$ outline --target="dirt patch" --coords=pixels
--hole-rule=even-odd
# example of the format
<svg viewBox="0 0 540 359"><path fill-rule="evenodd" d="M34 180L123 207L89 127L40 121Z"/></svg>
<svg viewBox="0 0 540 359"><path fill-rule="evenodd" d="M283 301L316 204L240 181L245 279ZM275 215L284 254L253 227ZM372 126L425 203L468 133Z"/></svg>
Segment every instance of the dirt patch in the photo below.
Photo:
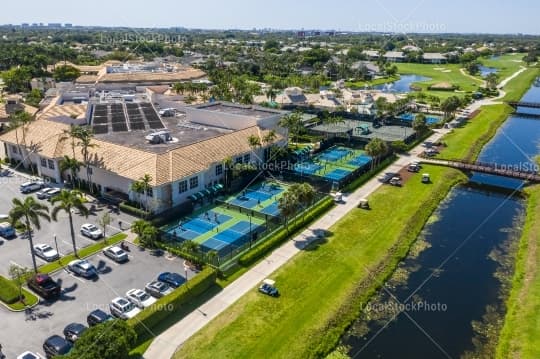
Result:
<svg viewBox="0 0 540 359"><path fill-rule="evenodd" d="M405 185L409 179L410 179L417 173L411 172L410 173L407 169L408 166L405 166L398 172L400 176L402 181L402 185Z"/></svg>

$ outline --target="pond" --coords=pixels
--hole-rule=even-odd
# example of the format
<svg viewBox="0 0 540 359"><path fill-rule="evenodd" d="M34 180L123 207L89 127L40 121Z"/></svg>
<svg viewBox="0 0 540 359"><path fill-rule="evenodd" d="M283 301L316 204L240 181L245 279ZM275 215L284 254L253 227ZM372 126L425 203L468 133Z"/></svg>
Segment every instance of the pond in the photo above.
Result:
<svg viewBox="0 0 540 359"><path fill-rule="evenodd" d="M405 75L401 75L400 79L396 81L388 83L375 86L374 88L380 90L384 92L401 93L405 93L413 91L410 88L413 83L420 82L430 81L431 78L419 75L409 74Z"/></svg>
<svg viewBox="0 0 540 359"><path fill-rule="evenodd" d="M484 77L492 73L497 73L498 71L498 69L493 67L489 67L482 65L479 66L479 71L481 76Z"/></svg>

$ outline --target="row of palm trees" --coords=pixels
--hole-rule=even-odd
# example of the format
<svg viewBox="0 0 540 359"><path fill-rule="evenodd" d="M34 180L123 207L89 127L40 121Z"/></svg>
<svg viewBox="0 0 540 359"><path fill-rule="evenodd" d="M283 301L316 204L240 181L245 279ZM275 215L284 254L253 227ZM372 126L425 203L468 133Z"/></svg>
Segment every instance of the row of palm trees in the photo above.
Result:
<svg viewBox="0 0 540 359"><path fill-rule="evenodd" d="M57 221L60 212L65 212L68 216L74 255L78 257L75 232L73 225L73 211L76 210L82 215L86 217L89 215L89 209L84 205L85 201L84 195L79 190L63 190L57 195L50 198L53 206L51 213L48 206L37 201L31 195L22 200L18 198L14 198L12 202L12 208L9 214L12 225L15 226L19 223L23 224L28 237L34 272L38 272L33 246L33 229L41 229L41 220L45 220L49 222L52 220Z"/></svg>
<svg viewBox="0 0 540 359"><path fill-rule="evenodd" d="M314 202L316 195L315 189L309 183L295 183L289 187L285 193L278 200L278 208L284 220L286 229L288 230L289 219L292 218L301 211L305 214L305 209L309 208Z"/></svg>
<svg viewBox="0 0 540 359"><path fill-rule="evenodd" d="M90 169L90 161L91 157L90 150L98 146L97 144L93 142L94 138L94 134L90 126L84 126L73 125L68 129L64 130L60 138L61 141L70 141L70 145L72 150L72 157L65 155L60 164L60 169L62 172L67 171L70 173L72 186L77 182L77 174L82 166L85 166L86 176L86 180L91 193L93 189L91 177L92 173ZM82 156L82 162L76 159L76 149L79 148Z"/></svg>
<svg viewBox="0 0 540 359"><path fill-rule="evenodd" d="M130 188L132 192L136 194L138 198L137 203L142 206L141 196L144 195L145 197L145 202L144 206L147 211L149 210L149 205L148 201L150 196L149 193L151 188L151 184L153 180L152 176L149 174L145 174L140 179L132 182Z"/></svg>

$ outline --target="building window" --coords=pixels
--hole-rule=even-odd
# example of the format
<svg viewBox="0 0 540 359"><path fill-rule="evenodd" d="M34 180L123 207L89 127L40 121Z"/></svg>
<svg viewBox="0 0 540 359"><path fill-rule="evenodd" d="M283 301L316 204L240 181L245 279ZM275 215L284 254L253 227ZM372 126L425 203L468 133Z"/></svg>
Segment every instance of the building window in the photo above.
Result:
<svg viewBox="0 0 540 359"><path fill-rule="evenodd" d="M179 182L179 193L182 193L187 192L188 188L187 187L187 180L186 180Z"/></svg>
<svg viewBox="0 0 540 359"><path fill-rule="evenodd" d="M241 164L243 159L241 156L239 158L238 156L235 160L235 164Z"/></svg>
<svg viewBox="0 0 540 359"><path fill-rule="evenodd" d="M148 189L147 187L146 194L149 197L153 197L153 188L149 187Z"/></svg>
<svg viewBox="0 0 540 359"><path fill-rule="evenodd" d="M41 161L41 166L43 167L47 167L47 160L45 158L41 158L40 163Z"/></svg>
<svg viewBox="0 0 540 359"><path fill-rule="evenodd" d="M55 165L53 160L48 160L48 165L49 169L55 170L53 169L55 169Z"/></svg>
<svg viewBox="0 0 540 359"><path fill-rule="evenodd" d="M215 175L218 176L222 175L223 173L223 165L221 164L217 164L219 165L216 165L215 171Z"/></svg>
<svg viewBox="0 0 540 359"><path fill-rule="evenodd" d="M17 146L11 146L12 150L12 152L16 154L17 152L18 154L18 150Z"/></svg>
<svg viewBox="0 0 540 359"><path fill-rule="evenodd" d="M191 177L189 181L190 185L190 189L193 189L198 187L198 177Z"/></svg>
<svg viewBox="0 0 540 359"><path fill-rule="evenodd" d="M243 162L246 163L246 164L250 162L251 156L250 158L250 154L245 154L243 158Z"/></svg>
<svg viewBox="0 0 540 359"><path fill-rule="evenodd" d="M90 167L88 167L88 173L91 175L93 175L93 169Z"/></svg>

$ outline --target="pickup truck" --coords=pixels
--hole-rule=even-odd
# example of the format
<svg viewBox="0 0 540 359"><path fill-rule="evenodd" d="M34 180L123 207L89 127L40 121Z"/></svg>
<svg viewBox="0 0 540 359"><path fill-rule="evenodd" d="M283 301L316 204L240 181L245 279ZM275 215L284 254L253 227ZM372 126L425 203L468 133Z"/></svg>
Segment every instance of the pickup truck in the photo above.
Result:
<svg viewBox="0 0 540 359"><path fill-rule="evenodd" d="M45 274L37 274L29 279L27 282L28 287L39 295L45 299L55 299L59 297L61 293L61 287L59 283L54 281L49 275Z"/></svg>

